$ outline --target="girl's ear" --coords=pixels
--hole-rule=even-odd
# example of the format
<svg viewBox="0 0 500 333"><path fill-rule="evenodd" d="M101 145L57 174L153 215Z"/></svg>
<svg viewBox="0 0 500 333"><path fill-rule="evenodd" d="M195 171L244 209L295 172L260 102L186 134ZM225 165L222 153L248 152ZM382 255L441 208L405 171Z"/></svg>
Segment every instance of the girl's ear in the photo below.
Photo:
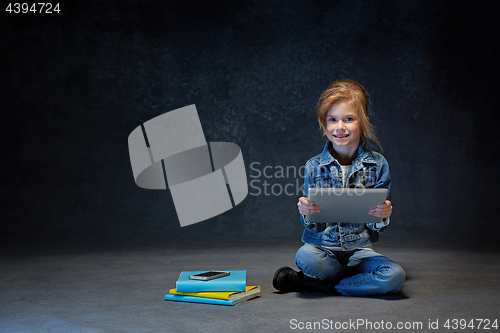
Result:
<svg viewBox="0 0 500 333"><path fill-rule="evenodd" d="M369 121L369 117L367 117L368 123Z"/></svg>

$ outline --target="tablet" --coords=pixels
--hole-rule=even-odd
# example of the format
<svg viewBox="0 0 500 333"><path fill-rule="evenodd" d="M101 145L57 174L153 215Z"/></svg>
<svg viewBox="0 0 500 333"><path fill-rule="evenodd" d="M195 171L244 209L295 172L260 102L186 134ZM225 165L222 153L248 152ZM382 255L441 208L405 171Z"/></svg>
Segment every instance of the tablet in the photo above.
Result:
<svg viewBox="0 0 500 333"><path fill-rule="evenodd" d="M305 221L313 223L374 223L381 222L382 218L376 217L368 214L369 210L386 201L388 190L384 188L369 189L363 188L310 188L308 192L308 200L310 200L320 207L321 212L313 215L305 215Z"/></svg>

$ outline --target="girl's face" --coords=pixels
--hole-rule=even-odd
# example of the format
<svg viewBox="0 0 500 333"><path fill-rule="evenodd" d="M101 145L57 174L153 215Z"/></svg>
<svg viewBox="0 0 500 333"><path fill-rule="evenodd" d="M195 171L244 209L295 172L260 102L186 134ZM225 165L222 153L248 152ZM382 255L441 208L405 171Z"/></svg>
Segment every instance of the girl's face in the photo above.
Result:
<svg viewBox="0 0 500 333"><path fill-rule="evenodd" d="M359 144L361 132L361 123L359 119L357 110L351 103L344 101L340 101L335 103L328 112L326 118L326 137L332 142L334 150L341 152L349 152L357 150Z"/></svg>

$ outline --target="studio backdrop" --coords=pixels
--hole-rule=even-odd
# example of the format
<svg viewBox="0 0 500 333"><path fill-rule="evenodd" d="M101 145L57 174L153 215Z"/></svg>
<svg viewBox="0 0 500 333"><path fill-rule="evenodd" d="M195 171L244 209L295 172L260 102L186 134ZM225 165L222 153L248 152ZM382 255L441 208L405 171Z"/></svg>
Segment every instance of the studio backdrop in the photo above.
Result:
<svg viewBox="0 0 500 333"><path fill-rule="evenodd" d="M497 133L498 84L499 4L495 1L61 1L59 13L3 13L0 22L0 71L3 124L1 244L103 243L114 242L161 242L171 240L235 238L250 239L300 238L301 230L296 203L302 194L303 166L308 159L321 152L326 141L319 130L315 107L320 94L334 79L349 78L362 83L371 95L370 117L390 165L392 180L391 200L394 207L391 226L383 237L388 240L443 239L480 245L491 243L499 231L496 166L498 162ZM206 142L228 142L238 147L246 176L247 194L239 203L229 202L232 208L196 223L181 226L172 189L146 189L137 185L130 157L128 138L132 131L158 116L195 104L199 121L185 126L187 137L202 137ZM202 208L194 203L184 209L196 211ZM176 146L175 138L169 137L165 145Z"/></svg>

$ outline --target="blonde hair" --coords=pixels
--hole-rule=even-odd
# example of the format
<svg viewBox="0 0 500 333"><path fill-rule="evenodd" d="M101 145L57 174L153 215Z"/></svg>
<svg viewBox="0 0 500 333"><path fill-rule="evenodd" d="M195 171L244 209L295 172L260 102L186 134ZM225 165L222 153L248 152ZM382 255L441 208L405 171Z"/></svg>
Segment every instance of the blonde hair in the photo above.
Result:
<svg viewBox="0 0 500 333"><path fill-rule="evenodd" d="M368 119L368 107L370 102L368 93L362 85L355 81L347 79L341 79L331 83L329 87L322 93L319 99L317 107L317 115L320 128L323 132L323 135L326 135L326 118L329 111L334 104L343 101L350 103L356 109L361 123L360 130L361 130L360 145L366 147L369 138L374 142L382 149L381 145L375 134L373 126L370 123Z"/></svg>

